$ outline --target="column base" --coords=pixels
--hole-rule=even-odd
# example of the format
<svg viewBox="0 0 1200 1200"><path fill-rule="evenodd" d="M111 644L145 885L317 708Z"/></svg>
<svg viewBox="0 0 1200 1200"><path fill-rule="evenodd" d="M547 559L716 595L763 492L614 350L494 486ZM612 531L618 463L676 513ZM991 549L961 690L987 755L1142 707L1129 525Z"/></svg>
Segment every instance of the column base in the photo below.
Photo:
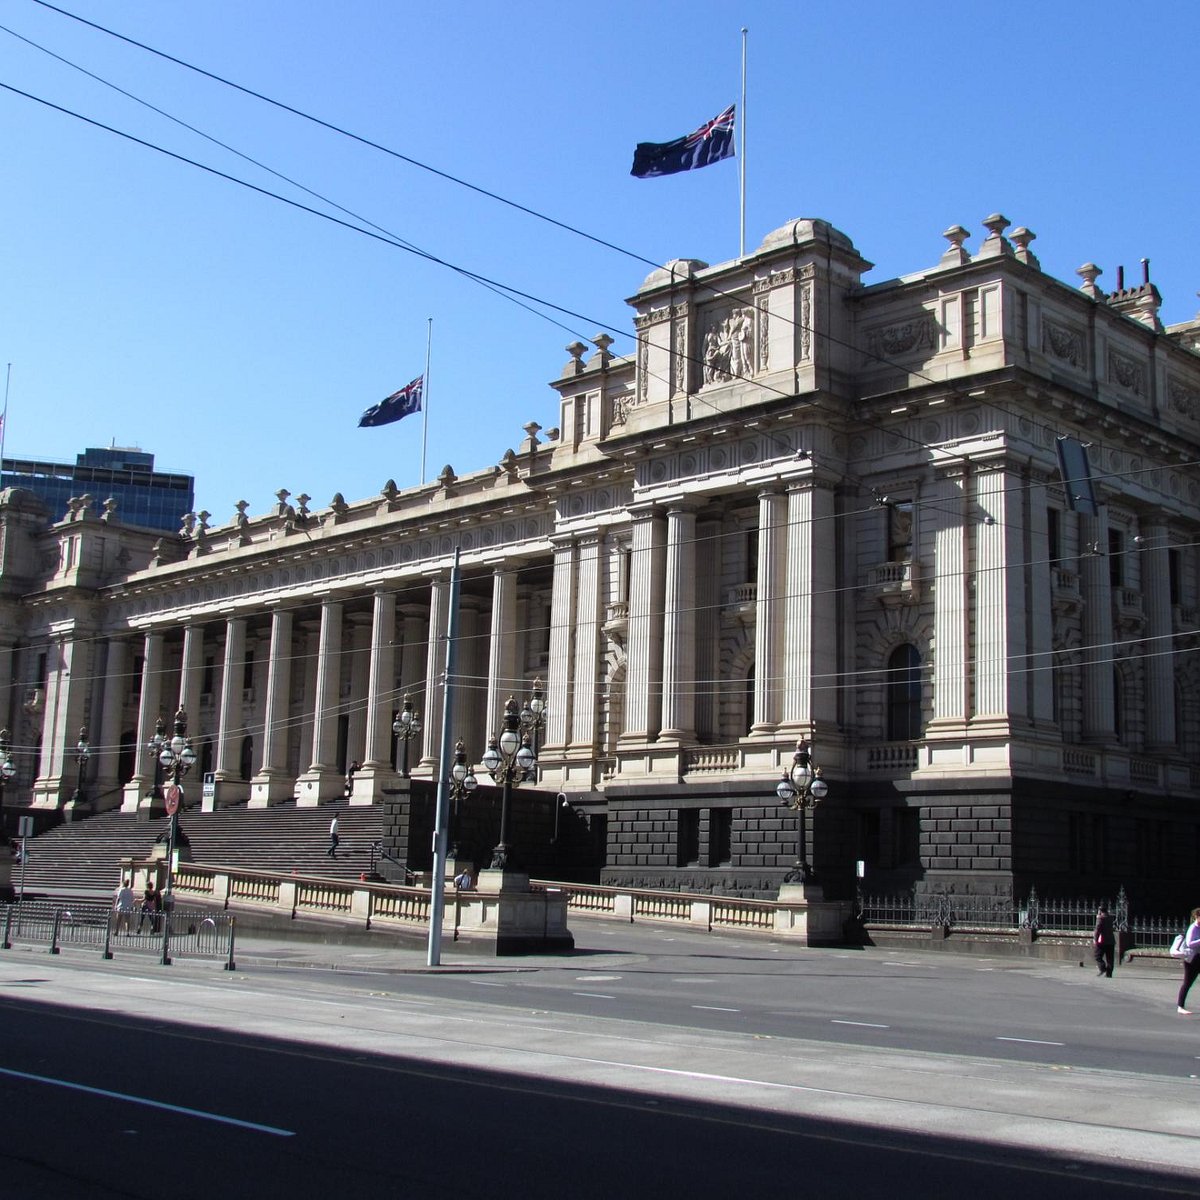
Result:
<svg viewBox="0 0 1200 1200"><path fill-rule="evenodd" d="M247 806L252 809L261 809L289 801L294 798L296 790L296 779L288 775L272 772L258 774L250 782L250 794Z"/></svg>
<svg viewBox="0 0 1200 1200"><path fill-rule="evenodd" d="M295 785L296 802L298 807L313 807L323 802L344 797L345 783L344 777L336 771L318 770L309 770L297 778Z"/></svg>

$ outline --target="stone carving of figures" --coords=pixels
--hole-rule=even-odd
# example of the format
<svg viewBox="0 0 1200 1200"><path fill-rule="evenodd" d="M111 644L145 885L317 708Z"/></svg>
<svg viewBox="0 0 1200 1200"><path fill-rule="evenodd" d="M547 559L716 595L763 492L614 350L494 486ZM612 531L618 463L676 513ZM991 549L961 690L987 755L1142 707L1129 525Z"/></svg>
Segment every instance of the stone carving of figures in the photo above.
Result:
<svg viewBox="0 0 1200 1200"><path fill-rule="evenodd" d="M728 320L727 330L729 362L728 371L733 378L748 378L751 373L751 343L752 325L748 311L744 308L735 311Z"/></svg>
<svg viewBox="0 0 1200 1200"><path fill-rule="evenodd" d="M704 383L710 383L720 381L728 378L727 364L728 355L722 343L723 339L717 328L711 328L705 336L704 353Z"/></svg>

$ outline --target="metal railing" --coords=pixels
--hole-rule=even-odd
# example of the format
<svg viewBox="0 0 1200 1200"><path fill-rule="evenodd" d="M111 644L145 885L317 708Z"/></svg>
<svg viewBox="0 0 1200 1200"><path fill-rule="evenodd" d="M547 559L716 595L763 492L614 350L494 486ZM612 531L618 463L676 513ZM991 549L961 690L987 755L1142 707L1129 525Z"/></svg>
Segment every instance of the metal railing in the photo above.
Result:
<svg viewBox="0 0 1200 1200"><path fill-rule="evenodd" d="M235 917L227 913L173 906L167 911L151 914L137 911L117 912L109 904L85 901L67 903L43 901L28 901L4 905L0 913L0 926L3 930L0 949L9 950L15 945L45 946L49 954L59 954L63 948L97 950L103 959L112 959L117 953L156 956L163 965L170 965L174 958L222 961L226 970L234 970Z"/></svg>

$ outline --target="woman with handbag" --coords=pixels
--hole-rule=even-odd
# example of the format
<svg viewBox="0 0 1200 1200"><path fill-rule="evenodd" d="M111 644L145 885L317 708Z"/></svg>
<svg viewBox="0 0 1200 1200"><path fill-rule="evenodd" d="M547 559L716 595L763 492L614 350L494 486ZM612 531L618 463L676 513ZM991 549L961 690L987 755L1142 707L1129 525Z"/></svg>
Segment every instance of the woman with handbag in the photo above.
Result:
<svg viewBox="0 0 1200 1200"><path fill-rule="evenodd" d="M1191 1011L1185 1007L1187 996L1190 989L1200 972L1200 906L1191 911L1191 922L1183 938L1184 950L1191 950L1191 955L1183 961L1184 975L1177 1002L1177 1012L1182 1015L1191 1015Z"/></svg>

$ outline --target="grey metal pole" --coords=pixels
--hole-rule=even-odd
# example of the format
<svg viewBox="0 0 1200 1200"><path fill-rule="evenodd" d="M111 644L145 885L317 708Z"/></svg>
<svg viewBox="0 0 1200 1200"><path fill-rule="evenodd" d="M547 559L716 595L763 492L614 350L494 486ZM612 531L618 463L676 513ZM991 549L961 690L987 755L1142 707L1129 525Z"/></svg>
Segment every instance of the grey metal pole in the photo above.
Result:
<svg viewBox="0 0 1200 1200"><path fill-rule="evenodd" d="M447 647L440 750L438 764L438 778L431 887L430 924L428 939L427 966L439 966L444 908L445 867L448 847L449 806L448 802L449 768L451 761L451 722L458 628L460 579L460 547L455 547L451 576L447 625Z"/></svg>

